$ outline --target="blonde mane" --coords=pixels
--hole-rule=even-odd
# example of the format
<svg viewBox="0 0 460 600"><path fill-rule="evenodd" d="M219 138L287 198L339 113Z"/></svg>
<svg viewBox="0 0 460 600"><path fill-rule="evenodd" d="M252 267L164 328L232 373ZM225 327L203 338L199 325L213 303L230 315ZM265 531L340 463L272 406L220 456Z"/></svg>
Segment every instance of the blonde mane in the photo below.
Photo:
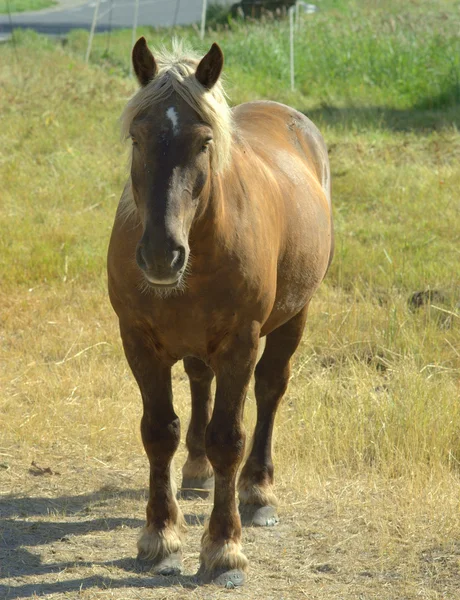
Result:
<svg viewBox="0 0 460 600"><path fill-rule="evenodd" d="M211 164L213 171L219 173L223 172L229 163L232 131L231 114L220 79L211 90L206 90L198 81L194 75L200 59L189 52L185 53L182 43L173 39L172 51L163 50L154 53L155 59L158 66L158 72L155 78L144 87L140 88L130 100L124 110L121 117L121 132L124 139L128 138L130 125L136 116L156 103L160 102L167 98L174 92L179 94L213 130L214 140L211 157Z"/></svg>

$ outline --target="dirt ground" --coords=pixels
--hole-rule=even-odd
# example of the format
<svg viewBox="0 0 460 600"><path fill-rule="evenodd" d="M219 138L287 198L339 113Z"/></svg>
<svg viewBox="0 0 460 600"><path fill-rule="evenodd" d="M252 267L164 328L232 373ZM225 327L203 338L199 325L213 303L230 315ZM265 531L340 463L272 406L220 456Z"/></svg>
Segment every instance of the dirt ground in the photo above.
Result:
<svg viewBox="0 0 460 600"><path fill-rule="evenodd" d="M140 571L135 562L135 542L144 517L147 473L146 460L140 455L134 457L129 472L105 465L69 464L64 461L32 464L10 458L1 465L2 494L0 498L0 563L1 567L0 598L11 599L44 597L58 599L71 598L96 599L207 599L225 597L283 600L306 598L312 599L401 600L412 598L446 599L453 600L460 598L460 540L442 544L426 540L419 546L420 533L396 521L393 509L401 492L397 487L383 499L377 486L369 485L369 481L332 481L316 486L303 498L279 487L281 523L277 527L264 529L249 528L244 530L244 549L250 561L250 569L246 586L237 590L220 589L213 586L198 586L194 578L198 566L199 546L203 523L210 511L210 500L180 501L188 524L185 547L184 573L181 577L165 578ZM381 537L382 507L387 504L386 524L394 526L391 547L379 548Z"/></svg>

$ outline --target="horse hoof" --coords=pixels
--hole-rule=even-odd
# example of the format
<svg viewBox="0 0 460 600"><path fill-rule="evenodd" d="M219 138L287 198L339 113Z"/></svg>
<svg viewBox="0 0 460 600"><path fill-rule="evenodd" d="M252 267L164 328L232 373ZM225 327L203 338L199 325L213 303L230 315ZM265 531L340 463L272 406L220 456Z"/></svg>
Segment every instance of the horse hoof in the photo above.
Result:
<svg viewBox="0 0 460 600"><path fill-rule="evenodd" d="M269 505L265 506L249 504L245 505L240 504L239 509L242 525L246 526L269 527L277 525L280 522L275 508Z"/></svg>
<svg viewBox="0 0 460 600"><path fill-rule="evenodd" d="M197 576L202 583L209 584L213 584L228 589L232 589L244 585L246 578L245 573L239 569L229 569L223 568L206 574L200 566Z"/></svg>
<svg viewBox="0 0 460 600"><path fill-rule="evenodd" d="M140 570L149 572L156 575L169 576L176 576L181 574L183 569L182 562L182 552L176 552L167 556L157 563L152 563L152 561L143 559L139 554L136 561Z"/></svg>
<svg viewBox="0 0 460 600"><path fill-rule="evenodd" d="M179 498L191 500L199 498L208 498L213 489L214 485L214 479L215 478L211 477L207 479L185 478L183 479L180 491L179 492Z"/></svg>

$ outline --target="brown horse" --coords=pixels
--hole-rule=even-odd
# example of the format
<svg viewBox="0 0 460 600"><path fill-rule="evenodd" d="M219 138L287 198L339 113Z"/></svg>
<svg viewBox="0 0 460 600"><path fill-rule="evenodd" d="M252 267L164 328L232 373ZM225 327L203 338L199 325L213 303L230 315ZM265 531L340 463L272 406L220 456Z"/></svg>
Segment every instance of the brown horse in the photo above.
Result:
<svg viewBox="0 0 460 600"><path fill-rule="evenodd" d="M192 413L186 440L189 455L183 469L183 489L208 489L214 481L214 508L202 539L200 575L202 580L230 586L243 583L247 560L241 549L241 521L256 525L272 525L277 522L271 444L275 413L289 381L290 360L301 339L311 297L324 278L333 254L329 166L326 146L317 128L300 112L275 102L252 102L229 109L219 80L223 64L223 53L215 43L201 61L181 55L178 48L155 59L142 37L133 48L133 66L141 87L128 104L122 118L122 132L133 140L131 171L117 211L108 254L109 295L118 319L126 357L141 391L143 403L142 439L150 464L150 485L146 525L138 543L139 557L153 566L155 573L176 574L182 570L182 517L171 479L171 462L180 440L180 424L172 403L171 366L182 358L190 380ZM246 392L254 371L257 418L252 447L238 481L240 512L235 499L237 474L245 449L245 435L242 420ZM265 350L256 368L260 339L266 336ZM211 384L216 376L215 404L211 398Z"/></svg>

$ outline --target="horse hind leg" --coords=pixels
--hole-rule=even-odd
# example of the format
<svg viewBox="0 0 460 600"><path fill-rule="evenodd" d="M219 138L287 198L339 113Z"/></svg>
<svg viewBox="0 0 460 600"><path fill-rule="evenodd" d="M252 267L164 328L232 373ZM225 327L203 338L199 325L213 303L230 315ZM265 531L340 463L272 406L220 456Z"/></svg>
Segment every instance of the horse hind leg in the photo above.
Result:
<svg viewBox="0 0 460 600"><path fill-rule="evenodd" d="M277 408L287 388L290 374L290 360L301 339L306 319L308 305L301 312L267 336L265 350L255 370L255 391L257 407L257 420L252 442L252 448L240 475L238 484L239 500L239 509L243 525L270 526L278 524L277 499L273 491L274 473L272 458L272 433Z"/></svg>
<svg viewBox="0 0 460 600"><path fill-rule="evenodd" d="M188 452L188 456L182 472L183 476L180 494L182 498L191 499L198 497L206 498L214 487L213 469L206 455L205 442L205 433L211 417L212 406L211 385L214 375L213 370L198 358L188 357L183 360L185 370L189 378L190 384L192 404L191 418L186 438L186 444Z"/></svg>

